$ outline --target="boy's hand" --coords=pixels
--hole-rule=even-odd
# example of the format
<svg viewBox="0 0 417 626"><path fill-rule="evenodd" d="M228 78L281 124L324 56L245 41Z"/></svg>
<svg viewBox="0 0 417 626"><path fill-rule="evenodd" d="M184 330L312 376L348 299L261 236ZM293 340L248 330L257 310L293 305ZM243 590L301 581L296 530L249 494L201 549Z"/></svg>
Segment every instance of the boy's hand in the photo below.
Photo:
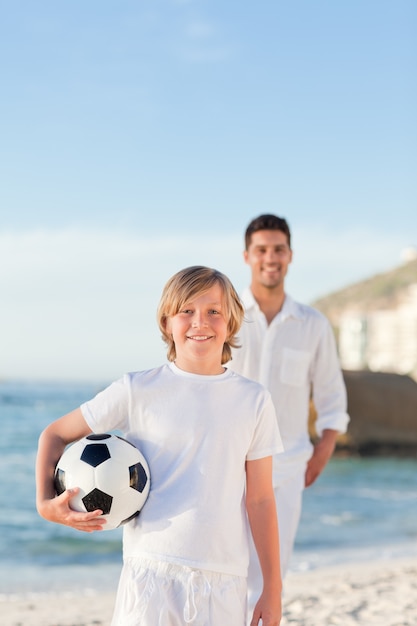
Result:
<svg viewBox="0 0 417 626"><path fill-rule="evenodd" d="M84 513L72 510L69 505L70 499L78 492L78 488L66 490L60 495L52 499L44 500L38 507L39 514L49 521L69 526L80 531L89 532L98 531L102 530L106 521L102 516L103 511L99 510Z"/></svg>
<svg viewBox="0 0 417 626"><path fill-rule="evenodd" d="M262 619L262 626L280 626L282 612L281 601L281 595L277 593L268 594L264 592L261 596L256 605L254 610L252 619L249 626L258 626Z"/></svg>

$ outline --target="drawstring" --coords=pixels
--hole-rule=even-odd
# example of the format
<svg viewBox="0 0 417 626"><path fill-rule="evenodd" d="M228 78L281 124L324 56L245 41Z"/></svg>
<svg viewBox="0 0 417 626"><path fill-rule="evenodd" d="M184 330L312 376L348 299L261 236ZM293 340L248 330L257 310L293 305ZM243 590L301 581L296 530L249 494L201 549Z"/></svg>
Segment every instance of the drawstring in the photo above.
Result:
<svg viewBox="0 0 417 626"><path fill-rule="evenodd" d="M192 570L187 581L187 597L183 613L186 624L194 622L197 617L198 611L195 599L196 594L200 591L202 591L204 595L209 595L211 590L210 584L206 577L200 572ZM201 581L198 581L199 577Z"/></svg>

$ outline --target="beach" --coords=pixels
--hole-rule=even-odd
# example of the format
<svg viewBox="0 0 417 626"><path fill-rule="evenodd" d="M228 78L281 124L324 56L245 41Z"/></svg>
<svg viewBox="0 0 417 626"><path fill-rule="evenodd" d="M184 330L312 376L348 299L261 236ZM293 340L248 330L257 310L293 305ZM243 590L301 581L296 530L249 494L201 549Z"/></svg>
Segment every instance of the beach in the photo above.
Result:
<svg viewBox="0 0 417 626"><path fill-rule="evenodd" d="M282 626L352 626L356 625L371 626L415 626L417 622L417 559L402 559L387 561L378 560L368 563L352 563L316 569L308 572L289 572L285 582ZM32 593L3 595L0 599L1 626L106 626L110 624L115 592L105 593L86 589L83 593Z"/></svg>
<svg viewBox="0 0 417 626"><path fill-rule="evenodd" d="M415 626L417 622L417 559L409 559L398 561L376 561L369 563L351 563L312 571L305 573L290 573L286 581L283 606L283 616L282 625L305 626L351 626L355 625L372 626Z"/></svg>
<svg viewBox="0 0 417 626"><path fill-rule="evenodd" d="M417 458L366 457L332 458L318 481L304 493L302 513L291 567L285 582L282 626L330 626L360 624L366 626L417 626ZM0 508L0 626L105 626L110 624L122 557L122 529L92 534L80 533L68 527L47 522L36 513L34 471L37 439L42 429L58 415L64 414L94 394L95 386L67 383L42 384L3 382L0 386L0 413L2 417L2 437L0 441L0 491L6 495Z"/></svg>

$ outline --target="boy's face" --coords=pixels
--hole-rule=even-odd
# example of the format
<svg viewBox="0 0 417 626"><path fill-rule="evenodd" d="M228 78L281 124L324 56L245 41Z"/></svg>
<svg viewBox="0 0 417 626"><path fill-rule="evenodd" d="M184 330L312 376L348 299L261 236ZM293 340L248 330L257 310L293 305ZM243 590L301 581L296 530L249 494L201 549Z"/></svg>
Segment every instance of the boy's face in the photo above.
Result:
<svg viewBox="0 0 417 626"><path fill-rule="evenodd" d="M273 288L283 285L285 277L292 259L292 252L288 244L287 235L281 231L277 230L263 230L253 233L249 247L244 253L244 260L250 266L252 274L252 283L261 286L268 288Z"/></svg>
<svg viewBox="0 0 417 626"><path fill-rule="evenodd" d="M176 364L179 368L189 372L210 375L218 374L224 372L221 362L223 347L227 339L228 328L224 310L222 289L219 285L215 285L211 289L189 301L176 315L168 318L166 328L168 333L172 334L176 352Z"/></svg>

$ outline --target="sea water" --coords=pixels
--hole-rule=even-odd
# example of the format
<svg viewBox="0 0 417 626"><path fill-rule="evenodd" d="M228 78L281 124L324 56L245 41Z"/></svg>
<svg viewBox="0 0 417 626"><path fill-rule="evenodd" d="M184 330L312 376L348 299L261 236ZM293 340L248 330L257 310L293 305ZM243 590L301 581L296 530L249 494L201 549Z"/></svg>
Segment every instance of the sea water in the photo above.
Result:
<svg viewBox="0 0 417 626"><path fill-rule="evenodd" d="M121 566L121 529L96 533L81 533L70 528L45 521L36 513L34 469L38 436L43 428L54 419L75 408L98 392L106 384L40 383L0 381L0 592L63 590L88 587L102 591L116 588ZM302 570L349 561L417 555L417 459L373 458L332 459L316 483L305 492L303 510L291 570Z"/></svg>

